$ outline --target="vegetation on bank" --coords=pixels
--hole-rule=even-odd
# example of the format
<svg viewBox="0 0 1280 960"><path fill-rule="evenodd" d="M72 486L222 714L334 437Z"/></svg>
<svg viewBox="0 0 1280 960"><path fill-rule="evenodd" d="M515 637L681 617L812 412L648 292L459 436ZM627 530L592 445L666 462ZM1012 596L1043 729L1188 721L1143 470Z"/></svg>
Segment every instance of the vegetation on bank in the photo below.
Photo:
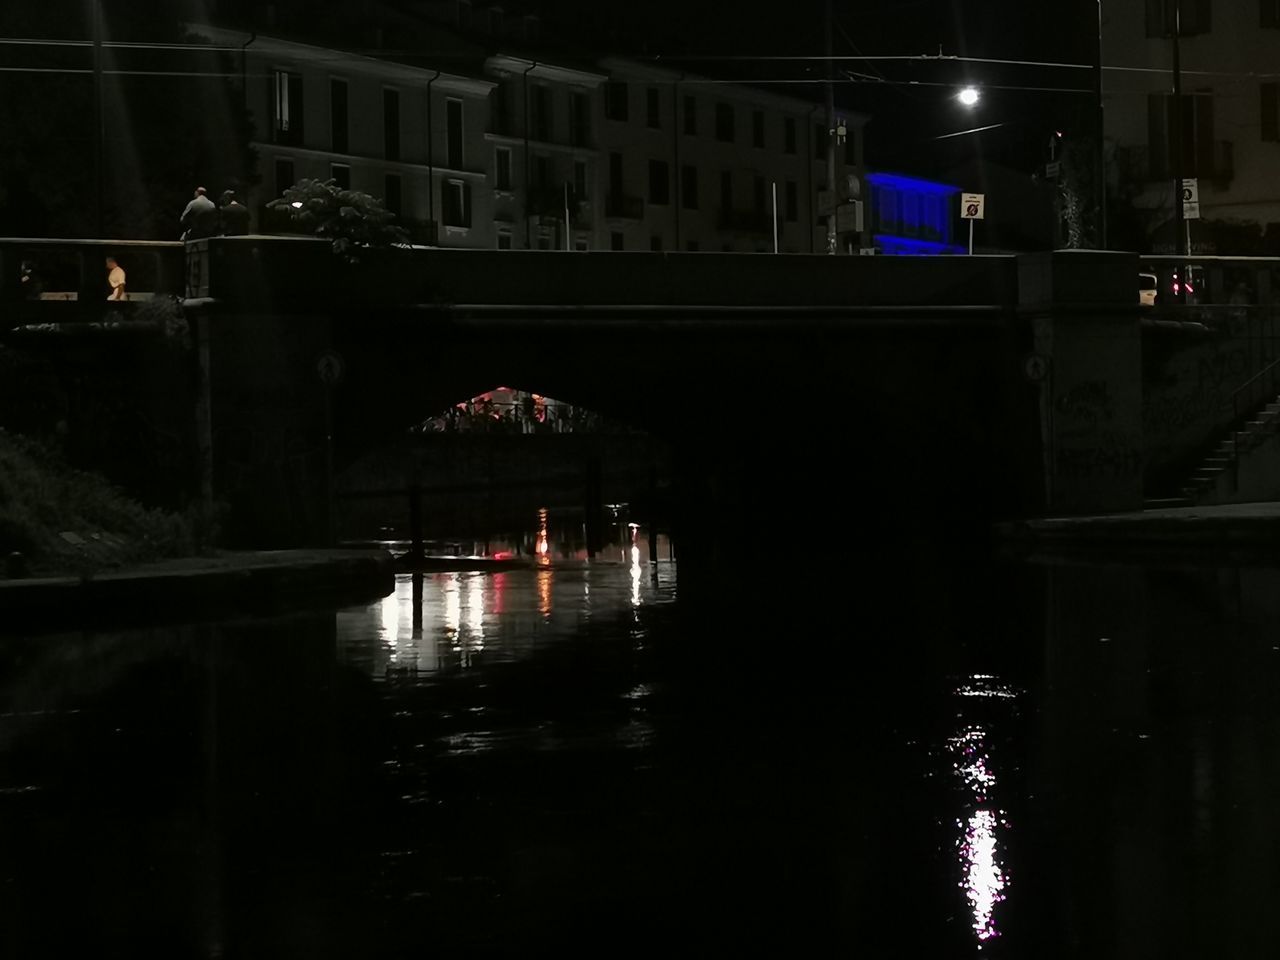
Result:
<svg viewBox="0 0 1280 960"><path fill-rule="evenodd" d="M195 554L205 548L203 532L195 518L147 508L127 496L100 476L70 468L58 454L18 435L0 430L0 559L11 575L90 574L124 565ZM23 560L9 559L14 552L21 553Z"/></svg>

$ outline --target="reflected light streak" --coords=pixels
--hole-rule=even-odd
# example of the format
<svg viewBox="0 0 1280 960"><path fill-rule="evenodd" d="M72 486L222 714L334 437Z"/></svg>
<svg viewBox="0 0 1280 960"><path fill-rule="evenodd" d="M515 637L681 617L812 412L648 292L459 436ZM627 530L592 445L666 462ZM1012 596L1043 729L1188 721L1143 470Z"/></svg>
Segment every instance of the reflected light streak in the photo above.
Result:
<svg viewBox="0 0 1280 960"><path fill-rule="evenodd" d="M537 574L538 612L545 619L549 619L552 607L552 574L550 570L540 570Z"/></svg>
<svg viewBox="0 0 1280 960"><path fill-rule="evenodd" d="M471 642L479 649L483 648L484 636L484 591L485 579L483 575L475 574L468 579L467 590L467 614L466 623L471 635Z"/></svg>
<svg viewBox="0 0 1280 960"><path fill-rule="evenodd" d="M632 606L639 606L641 602L641 586L642 572L640 564L640 552L638 546L634 545L631 548L631 564L630 571L632 592L631 597Z"/></svg>
<svg viewBox="0 0 1280 960"><path fill-rule="evenodd" d="M391 594L382 599L380 605L380 640L394 650L398 643L399 635L400 600L399 593L399 583L396 588Z"/></svg>
<svg viewBox="0 0 1280 960"><path fill-rule="evenodd" d="M459 573L447 573L444 578L444 631L447 639L456 646L458 642L461 622L461 603L459 579Z"/></svg>
<svg viewBox="0 0 1280 960"><path fill-rule="evenodd" d="M1008 882L996 857L995 829L999 822L994 812L980 808L969 817L960 846L961 859L966 869L962 886L965 890L973 916L973 929L979 941L986 941L999 936L993 917L995 905L1005 899L1003 892Z"/></svg>

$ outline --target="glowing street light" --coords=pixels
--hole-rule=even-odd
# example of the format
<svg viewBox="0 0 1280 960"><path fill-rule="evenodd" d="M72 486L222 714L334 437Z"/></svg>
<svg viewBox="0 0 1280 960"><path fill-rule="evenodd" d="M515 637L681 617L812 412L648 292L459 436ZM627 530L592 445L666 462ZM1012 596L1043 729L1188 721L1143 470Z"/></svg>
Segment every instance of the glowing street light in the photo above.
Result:
<svg viewBox="0 0 1280 960"><path fill-rule="evenodd" d="M980 98L980 94L977 88L970 86L963 89L956 95L956 99L964 106L969 107L976 105Z"/></svg>

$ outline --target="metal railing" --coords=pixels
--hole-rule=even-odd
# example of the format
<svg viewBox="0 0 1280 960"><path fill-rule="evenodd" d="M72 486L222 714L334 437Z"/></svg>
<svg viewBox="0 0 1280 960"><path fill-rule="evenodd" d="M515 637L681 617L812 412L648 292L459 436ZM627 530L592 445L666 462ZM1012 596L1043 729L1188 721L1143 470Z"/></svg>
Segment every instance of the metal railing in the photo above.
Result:
<svg viewBox="0 0 1280 960"><path fill-rule="evenodd" d="M1280 375L1280 358L1273 361L1234 390L1231 395L1232 415L1232 446L1229 456L1232 465L1233 485L1237 490L1239 486L1239 467L1242 437L1250 432L1240 429L1243 417L1258 410L1256 397L1261 385L1266 384L1261 395L1268 403L1277 397L1277 382Z"/></svg>

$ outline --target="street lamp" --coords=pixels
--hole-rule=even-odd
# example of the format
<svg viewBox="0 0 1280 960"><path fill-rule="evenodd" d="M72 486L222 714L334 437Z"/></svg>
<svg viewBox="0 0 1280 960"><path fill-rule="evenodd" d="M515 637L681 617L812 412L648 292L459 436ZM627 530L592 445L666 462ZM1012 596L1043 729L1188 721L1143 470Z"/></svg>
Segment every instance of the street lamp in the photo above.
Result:
<svg viewBox="0 0 1280 960"><path fill-rule="evenodd" d="M973 107L980 101L980 93L978 89L972 86L968 86L963 89L956 95L956 99L963 105L967 107Z"/></svg>

